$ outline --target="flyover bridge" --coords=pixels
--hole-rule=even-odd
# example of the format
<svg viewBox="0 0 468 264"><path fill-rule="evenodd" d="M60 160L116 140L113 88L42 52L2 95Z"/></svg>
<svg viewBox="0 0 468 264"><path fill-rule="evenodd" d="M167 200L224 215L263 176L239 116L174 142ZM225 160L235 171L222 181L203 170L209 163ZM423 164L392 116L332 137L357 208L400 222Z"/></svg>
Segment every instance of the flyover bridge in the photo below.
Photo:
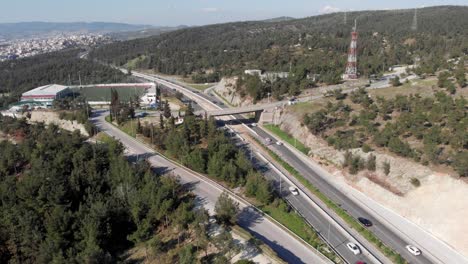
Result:
<svg viewBox="0 0 468 264"><path fill-rule="evenodd" d="M232 108L228 108L216 110L206 111L199 111L195 114L203 114L205 113L209 116L215 117L220 116L225 116L241 114L252 113L261 114L263 111L273 109L279 106L285 105L284 104L284 102L276 102L274 103L264 104L248 106L244 107Z"/></svg>

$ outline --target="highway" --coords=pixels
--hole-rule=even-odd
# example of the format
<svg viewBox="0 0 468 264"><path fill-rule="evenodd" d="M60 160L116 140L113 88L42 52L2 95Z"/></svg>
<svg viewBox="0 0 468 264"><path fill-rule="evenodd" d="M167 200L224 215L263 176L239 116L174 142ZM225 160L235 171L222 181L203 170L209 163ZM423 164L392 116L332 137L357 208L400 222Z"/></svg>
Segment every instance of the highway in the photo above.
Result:
<svg viewBox="0 0 468 264"><path fill-rule="evenodd" d="M411 263L416 263L421 264L434 262L424 255L419 256L415 256L411 254L406 250L405 246L412 243L406 241L393 232L357 204L351 200L344 194L337 189L306 164L284 145L270 144L269 148L279 155L279 156L293 167L311 183L329 198L346 210L349 214L357 219L359 217L363 217L372 221L373 226L368 228L387 245L391 247L403 256L407 260ZM252 128L258 135L262 139L275 137L260 127L257 126ZM274 139L272 143L276 142Z"/></svg>
<svg viewBox="0 0 468 264"><path fill-rule="evenodd" d="M281 170L281 169L267 159L264 154L257 152L255 147L250 143L246 143L235 136L231 138L239 147L244 149L246 154L252 161L257 170L261 172L268 179L273 182L275 188L288 203L306 219L309 224L313 226L316 231L329 243L336 252L349 263L355 263L361 261L367 263L378 263L373 256L369 256L368 251L358 255L354 255L346 246L346 243L350 241L359 245L355 239L347 235L345 230L341 226L334 224L332 219L311 199L311 195L308 191L289 179ZM296 187L300 190L300 195L293 195L289 190L290 185Z"/></svg>
<svg viewBox="0 0 468 264"><path fill-rule="evenodd" d="M411 263L466 263L459 260L463 258L453 258L456 262L443 261L435 256L430 256L429 252L423 250L423 254L419 256L413 256L405 248L406 244L422 243L422 241L412 241L412 238L393 231L388 228L389 220L385 223L382 223L380 218L373 216L371 210L364 208L353 200L349 198L337 188L324 179L324 176L315 171L292 151L288 147L273 145L270 147L281 156L285 160L294 167L322 192L336 203L339 204L354 217L365 217L372 221L374 225L370 228L376 236L403 256L407 260ZM205 94L200 94L189 88L183 87L189 96L189 92L208 102L204 102L199 103L202 107L208 110L213 109L213 101L217 108L226 108L222 101L214 98ZM262 138L268 137L273 138L273 136L259 127L254 127L255 132ZM182 88L179 84L165 82L164 84L173 87ZM211 104L211 108L204 107ZM450 259L450 256L444 256L448 259ZM191 98L196 101L198 98ZM443 245L445 245L441 242L437 242ZM433 238L436 243L437 241L435 238ZM439 256L444 257L441 253ZM139 76L142 77L149 77L147 76Z"/></svg>
<svg viewBox="0 0 468 264"><path fill-rule="evenodd" d="M368 250L369 244L365 241L359 240L353 235L346 231L346 226L338 223L328 215L330 213L324 211L326 206L318 207L315 201L311 199L312 194L303 187L300 192L304 195L296 196L292 196L286 191L281 192L286 195L286 199L292 204L309 223L324 236L338 253L345 259L347 263L355 263L359 261L363 261L367 263L388 263L390 262L375 249L371 250L372 254ZM207 95L202 94L195 90L191 90L191 92L183 91L187 97L193 100L200 106L205 109L211 109L213 102L208 100L215 100ZM285 174L271 168L271 165L269 170L264 172L266 176L276 181L282 176L284 182L291 181ZM359 246L364 253L356 256L346 247L346 243L351 241L359 245ZM180 89L180 87L175 86L170 83L163 83L170 89ZM198 100L199 95L203 97L210 102L209 103ZM147 76L136 73L140 77L149 78ZM228 121L231 117L219 118ZM218 105L222 103L217 102ZM155 81L154 79L148 79Z"/></svg>
<svg viewBox="0 0 468 264"><path fill-rule="evenodd" d="M407 260L411 263L433 263L423 255L415 257L408 252L405 248L408 243L394 233L363 209L326 181L321 177L286 147L284 145L280 146L271 143L270 148L280 155L283 159L293 167L310 182L329 198L355 218L362 217L366 218L372 221L373 225L369 229L386 244L390 246L399 253ZM260 137L270 137L270 134L266 133L264 130L257 127L252 128L258 133Z"/></svg>
<svg viewBox="0 0 468 264"><path fill-rule="evenodd" d="M221 193L228 190L215 182L205 177L163 157L141 143L105 121L107 110L94 111L91 120L100 130L120 141L125 146L128 153L134 156L146 158L151 165L157 170L161 172L170 172L180 178L180 182L187 186L191 186L192 190L197 197L197 203L204 206L212 213L216 200ZM306 245L295 236L281 227L271 219L264 216L246 201L230 192L230 196L240 204L240 212L238 220L238 224L269 246L283 259L289 263L330 263L330 261L317 253L314 249Z"/></svg>

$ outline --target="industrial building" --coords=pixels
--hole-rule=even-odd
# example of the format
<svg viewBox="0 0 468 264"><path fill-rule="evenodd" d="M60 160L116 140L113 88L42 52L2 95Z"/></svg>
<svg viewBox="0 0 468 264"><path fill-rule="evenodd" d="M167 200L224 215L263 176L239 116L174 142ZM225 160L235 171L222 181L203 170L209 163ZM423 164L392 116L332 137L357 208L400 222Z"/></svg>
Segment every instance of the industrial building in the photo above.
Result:
<svg viewBox="0 0 468 264"><path fill-rule="evenodd" d="M68 95L72 92L68 86L66 86L55 84L51 84L36 88L22 94L21 101L28 101L39 102L48 107L52 106L53 100L64 97Z"/></svg>

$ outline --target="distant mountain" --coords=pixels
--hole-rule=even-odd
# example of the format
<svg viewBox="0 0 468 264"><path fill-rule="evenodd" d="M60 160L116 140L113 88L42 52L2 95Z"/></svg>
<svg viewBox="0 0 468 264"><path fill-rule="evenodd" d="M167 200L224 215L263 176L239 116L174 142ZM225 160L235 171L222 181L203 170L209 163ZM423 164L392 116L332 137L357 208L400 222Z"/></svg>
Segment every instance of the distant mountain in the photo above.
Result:
<svg viewBox="0 0 468 264"><path fill-rule="evenodd" d="M137 25L121 23L103 22L72 22L68 23L42 22L20 22L18 23L0 23L0 38L8 39L27 38L59 33L73 33L77 32L90 33L105 33L143 30L144 29L153 28L153 26L147 25Z"/></svg>
<svg viewBox="0 0 468 264"><path fill-rule="evenodd" d="M146 28L135 31L114 32L109 34L113 39L120 40L128 40L147 37L160 35L160 34L172 31L182 29L190 27L185 25L179 25L181 26L169 27L158 27Z"/></svg>
<svg viewBox="0 0 468 264"><path fill-rule="evenodd" d="M293 20L296 18L286 16L282 16L280 17L274 18L263 20L261 21L266 22L277 22L288 21Z"/></svg>

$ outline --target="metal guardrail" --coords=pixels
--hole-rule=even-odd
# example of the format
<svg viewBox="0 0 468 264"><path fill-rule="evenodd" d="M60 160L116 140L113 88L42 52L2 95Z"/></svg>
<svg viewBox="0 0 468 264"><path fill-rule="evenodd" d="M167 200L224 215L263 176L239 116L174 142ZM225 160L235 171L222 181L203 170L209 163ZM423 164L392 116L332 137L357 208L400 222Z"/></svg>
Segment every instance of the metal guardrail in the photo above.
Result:
<svg viewBox="0 0 468 264"><path fill-rule="evenodd" d="M112 123L110 123L106 120L103 122L107 122L119 130L123 134L131 139L131 140L144 145L145 148L157 154L168 161L189 172L222 191L224 191L230 195L233 198L247 207L251 207L253 209L258 213L264 217L265 217L289 234L293 236L303 244L305 245L326 262L333 263L332 261L315 248L310 245L310 244L295 233L284 225L269 215L264 212L260 209L232 191L206 176L191 169L186 167L177 161L171 159L150 147L146 143L139 140L135 138L130 136L122 131L116 126Z"/></svg>
<svg viewBox="0 0 468 264"><path fill-rule="evenodd" d="M288 204L291 208L293 208L296 213L304 219L307 225L314 230L317 235L327 244L328 248L329 248L346 263L350 263L344 257L344 256L339 253L328 240L322 234L322 233L315 229L313 226L305 216L288 200L286 199L284 199Z"/></svg>

